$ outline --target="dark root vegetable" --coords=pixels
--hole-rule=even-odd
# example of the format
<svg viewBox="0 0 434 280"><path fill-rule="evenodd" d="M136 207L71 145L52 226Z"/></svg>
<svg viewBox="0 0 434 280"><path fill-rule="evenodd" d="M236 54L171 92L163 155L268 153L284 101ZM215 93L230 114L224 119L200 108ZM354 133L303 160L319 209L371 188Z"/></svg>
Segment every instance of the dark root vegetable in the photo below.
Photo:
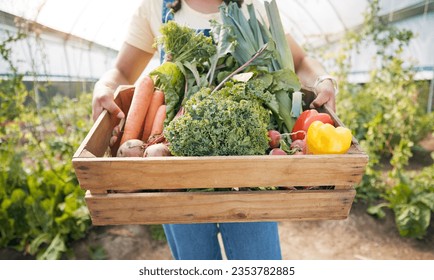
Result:
<svg viewBox="0 0 434 280"><path fill-rule="evenodd" d="M145 147L145 143L142 141L138 139L132 139L125 141L119 148L117 153L117 157L142 157L144 153Z"/></svg>
<svg viewBox="0 0 434 280"><path fill-rule="evenodd" d="M295 151L296 154L306 154L306 139L301 140L299 139L294 141L293 141L290 146L291 149Z"/></svg>
<svg viewBox="0 0 434 280"><path fill-rule="evenodd" d="M270 155L287 155L287 153L283 150L279 148L275 148L271 150L269 154Z"/></svg>
<svg viewBox="0 0 434 280"><path fill-rule="evenodd" d="M269 143L269 147L272 149L275 148L279 148L280 146L281 135L278 131L274 130L269 130L268 132L268 136L270 139Z"/></svg>
<svg viewBox="0 0 434 280"><path fill-rule="evenodd" d="M170 156L172 155L167 145L163 143L156 143L158 144L154 144L147 147L144 153L143 157L153 157L166 156Z"/></svg>

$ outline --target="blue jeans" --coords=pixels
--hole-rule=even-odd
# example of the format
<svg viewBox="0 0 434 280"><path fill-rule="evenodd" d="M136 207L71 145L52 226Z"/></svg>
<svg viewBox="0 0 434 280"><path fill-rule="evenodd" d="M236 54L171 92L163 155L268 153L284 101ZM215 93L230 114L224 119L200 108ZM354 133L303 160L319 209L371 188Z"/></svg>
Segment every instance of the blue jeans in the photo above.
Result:
<svg viewBox="0 0 434 280"><path fill-rule="evenodd" d="M281 251L278 230L278 226L276 222L249 222L247 223L223 223L217 224L213 223L195 224L167 224L163 225L167 240L173 256L176 260L222 260L222 255L217 236L219 231L221 234L227 258L231 260L281 260Z"/></svg>

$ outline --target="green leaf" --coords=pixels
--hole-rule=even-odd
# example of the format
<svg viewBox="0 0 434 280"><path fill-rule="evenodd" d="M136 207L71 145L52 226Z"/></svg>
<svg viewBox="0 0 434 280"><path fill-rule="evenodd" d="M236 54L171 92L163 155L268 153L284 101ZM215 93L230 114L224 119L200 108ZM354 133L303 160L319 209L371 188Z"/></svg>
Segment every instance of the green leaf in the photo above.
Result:
<svg viewBox="0 0 434 280"><path fill-rule="evenodd" d="M280 146L280 148L288 154L293 154L293 151L290 146L290 141L291 141L290 137L284 136L283 136L279 142Z"/></svg>
<svg viewBox="0 0 434 280"><path fill-rule="evenodd" d="M181 103L184 96L184 84L185 80L184 76L179 68L175 63L169 62L165 62L150 73L150 76L154 78L155 86L163 91L165 95L166 111L166 124L172 120L179 109Z"/></svg>
<svg viewBox="0 0 434 280"><path fill-rule="evenodd" d="M107 258L107 254L103 246L97 245L99 246L91 246L89 249L90 258L93 260L106 260Z"/></svg>
<svg viewBox="0 0 434 280"><path fill-rule="evenodd" d="M52 236L48 233L41 233L33 239L29 246L28 251L31 255L35 255L40 249L41 245L45 244L49 244L51 241Z"/></svg>
<svg viewBox="0 0 434 280"><path fill-rule="evenodd" d="M248 20L250 27L253 33L253 36L256 41L258 48L266 43L263 39L261 25L259 21L256 16L255 8L253 4L247 4L247 7L249 15L249 20Z"/></svg>
<svg viewBox="0 0 434 280"><path fill-rule="evenodd" d="M207 85L202 85L201 80L200 74L198 70L197 71L197 66L195 62L192 63L187 61L182 64L192 73L196 84L201 87Z"/></svg>
<svg viewBox="0 0 434 280"><path fill-rule="evenodd" d="M48 258L59 258L61 254L50 254L58 249L45 251L50 246L59 248L58 244L75 237L86 231L89 225L89 215L83 215L84 211L74 211L64 223L60 224L54 223L55 218L63 214L58 212L57 205L63 205L65 197L69 195L74 196L70 200L76 203L73 207L86 208L82 192L75 177L71 162L72 154L84 138L92 125L91 117L91 93L82 94L73 99L58 95L45 103L41 102L36 106L34 92L27 91L21 76L15 73L9 80L0 79L0 146L0 246L13 248L28 253L29 249L33 255L41 256L45 252ZM38 83L38 92L47 92L43 84ZM0 50L7 44L7 40L0 42ZM52 242L53 238L61 232L60 236ZM3 57L8 61L9 57Z"/></svg>
<svg viewBox="0 0 434 280"><path fill-rule="evenodd" d="M415 203L421 203L425 205L433 212L434 212L434 193L430 193L422 192L412 201Z"/></svg>
<svg viewBox="0 0 434 280"><path fill-rule="evenodd" d="M397 225L400 235L405 237L422 238L425 234L430 222L431 216L431 210L423 204L415 205L408 205L403 205L395 209L395 221Z"/></svg>
<svg viewBox="0 0 434 280"><path fill-rule="evenodd" d="M44 260L54 260L59 259L62 253L66 252L66 248L64 240L60 234L57 234L51 242L46 250L37 255L37 259Z"/></svg>
<svg viewBox="0 0 434 280"><path fill-rule="evenodd" d="M163 229L162 225L150 225L149 228L150 228L151 236L153 240L162 241L166 241L166 236Z"/></svg>
<svg viewBox="0 0 434 280"><path fill-rule="evenodd" d="M283 69L271 73L273 76L273 80L272 91L278 91L282 90L290 92L296 91L300 91L301 89L301 85L297 76L294 72L288 69Z"/></svg>
<svg viewBox="0 0 434 280"><path fill-rule="evenodd" d="M375 216L378 218L383 218L387 215L386 214L383 209L384 207L388 207L390 205L387 203L382 203L377 205L368 207L367 212L371 215Z"/></svg>
<svg viewBox="0 0 434 280"><path fill-rule="evenodd" d="M393 208L397 207L400 205L408 204L410 200L410 198L412 194L412 190L409 185L401 183L392 188L387 196L388 200L390 201L392 209Z"/></svg>
<svg viewBox="0 0 434 280"><path fill-rule="evenodd" d="M232 77L232 81L233 80L236 82L242 82L246 83L253 77L254 73L252 72L245 72L243 73L237 74Z"/></svg>
<svg viewBox="0 0 434 280"><path fill-rule="evenodd" d="M217 41L216 52L210 59L210 64L211 64L209 72L207 74L208 85L210 86L213 84L216 74L216 69L217 65L221 58L225 57L230 53L234 52L237 42L236 37L233 36L231 31L229 27L218 23L215 21L211 21L212 34L216 43Z"/></svg>
<svg viewBox="0 0 434 280"><path fill-rule="evenodd" d="M275 0L268 2L264 2L265 7L270 25L270 31L274 40L276 44L276 48L279 54L277 58L281 68L285 69L285 68L290 70L294 72L295 71L294 66L293 57L287 41L285 33L283 28L281 19L279 11Z"/></svg>
<svg viewBox="0 0 434 280"><path fill-rule="evenodd" d="M282 121L282 127L279 128L279 131L282 131L286 133L291 132L295 122L295 120L291 115L292 107L291 96L291 92L287 92L283 90L279 90L274 92L275 95L279 105L279 115Z"/></svg>

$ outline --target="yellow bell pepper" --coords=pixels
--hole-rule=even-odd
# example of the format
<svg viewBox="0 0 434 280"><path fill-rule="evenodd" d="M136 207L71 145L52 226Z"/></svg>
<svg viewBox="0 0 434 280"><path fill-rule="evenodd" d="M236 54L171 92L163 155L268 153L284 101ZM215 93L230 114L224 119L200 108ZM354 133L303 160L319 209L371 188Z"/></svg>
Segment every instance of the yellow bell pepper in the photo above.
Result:
<svg viewBox="0 0 434 280"><path fill-rule="evenodd" d="M351 131L347 128L343 127L334 127L333 125L319 121L314 121L309 127L308 129L306 142L308 153L315 154L343 154L347 152L351 145L352 139L352 135Z"/></svg>

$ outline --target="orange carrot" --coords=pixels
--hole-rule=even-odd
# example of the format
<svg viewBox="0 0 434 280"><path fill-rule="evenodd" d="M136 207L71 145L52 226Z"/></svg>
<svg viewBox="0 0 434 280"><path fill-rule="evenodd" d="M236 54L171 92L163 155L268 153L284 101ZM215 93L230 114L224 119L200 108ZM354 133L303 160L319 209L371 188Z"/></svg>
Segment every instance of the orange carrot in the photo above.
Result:
<svg viewBox="0 0 434 280"><path fill-rule="evenodd" d="M146 114L150 105L152 97L154 90L154 82L149 76L145 76L140 80L135 88L129 111L128 112L125 123L122 139L120 143L122 145L126 141L132 139L139 139L141 135Z"/></svg>
<svg viewBox="0 0 434 280"><path fill-rule="evenodd" d="M151 139L151 138L162 134L164 126L164 122L166 118L166 105L160 105L156 113L152 127L149 139Z"/></svg>
<svg viewBox="0 0 434 280"><path fill-rule="evenodd" d="M153 94L152 100L145 118L145 121L143 130L142 141L147 141L151 133L151 131L155 117L156 114L159 107L164 104L164 97L165 99L164 93L160 90L155 90Z"/></svg>

